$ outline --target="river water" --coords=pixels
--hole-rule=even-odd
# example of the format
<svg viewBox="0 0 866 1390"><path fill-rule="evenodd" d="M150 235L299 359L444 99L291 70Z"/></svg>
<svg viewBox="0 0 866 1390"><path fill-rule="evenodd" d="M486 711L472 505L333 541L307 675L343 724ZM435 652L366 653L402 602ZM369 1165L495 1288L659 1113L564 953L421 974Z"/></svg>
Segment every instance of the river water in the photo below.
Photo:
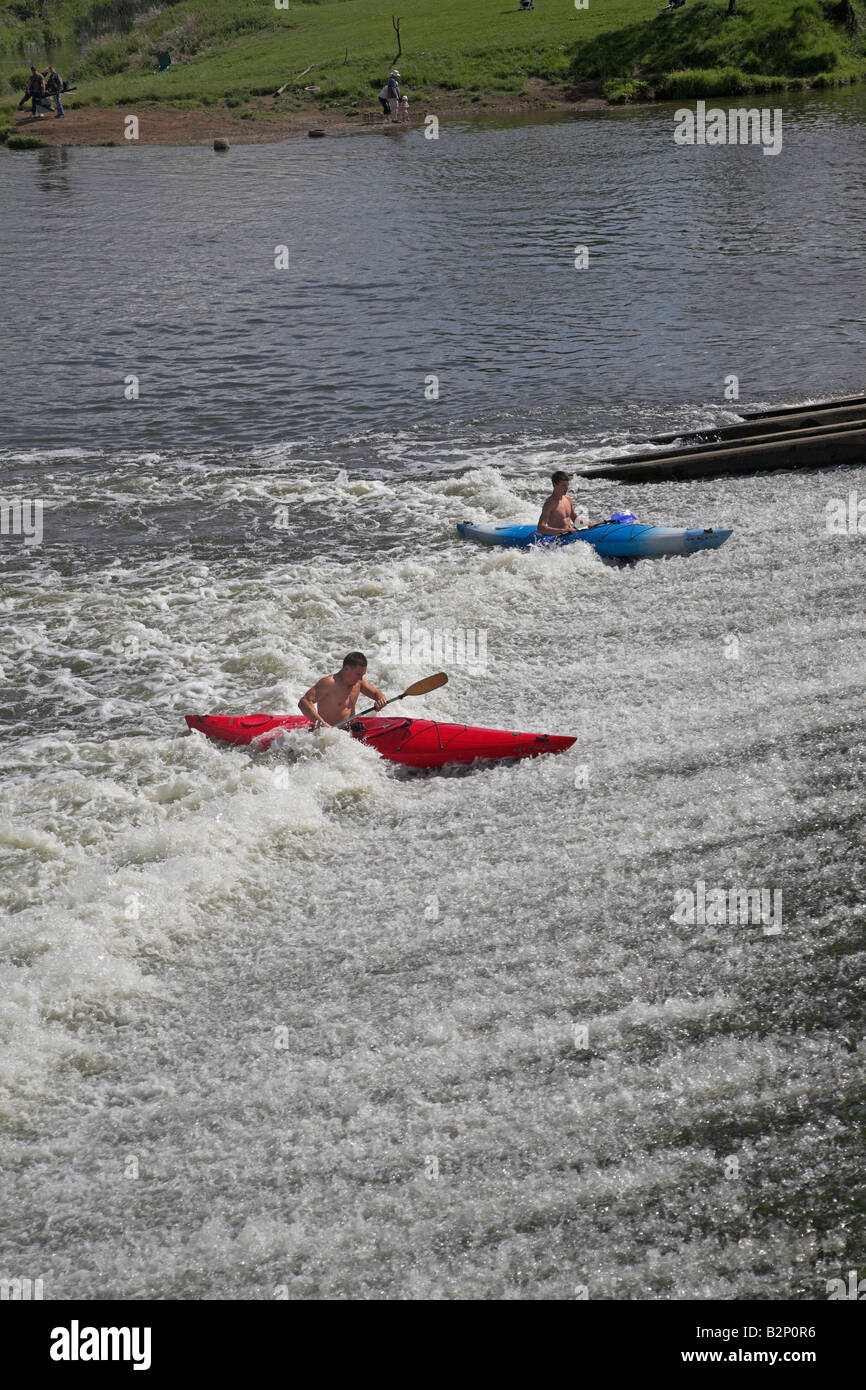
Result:
<svg viewBox="0 0 866 1390"><path fill-rule="evenodd" d="M2 354L2 497L44 500L42 544L2 535L2 1135L2 1275L44 1279L45 1298L392 1298L815 1299L863 1258L854 1212L863 910L864 535L827 531L827 505L866 496L866 468L637 487L578 481L577 498L594 519L626 507L648 522L735 528L721 551L619 568L580 545L558 553L488 553L457 542L456 520L534 520L551 467L571 468L665 430L736 418L739 409L863 391L866 99L861 91L784 98L784 149L675 147L672 108L443 127L436 142L417 130L230 150L129 148L0 154L0 284L15 321ZM393 694L432 668L390 640L405 625L423 639L471 632L485 661L450 665L448 686L400 711L500 727L577 734L567 756L428 777L404 773L343 735L294 742L262 759L185 735L184 711L285 711L351 647L368 651L372 679ZM714 888L763 891L775 909L761 921L699 908Z"/></svg>

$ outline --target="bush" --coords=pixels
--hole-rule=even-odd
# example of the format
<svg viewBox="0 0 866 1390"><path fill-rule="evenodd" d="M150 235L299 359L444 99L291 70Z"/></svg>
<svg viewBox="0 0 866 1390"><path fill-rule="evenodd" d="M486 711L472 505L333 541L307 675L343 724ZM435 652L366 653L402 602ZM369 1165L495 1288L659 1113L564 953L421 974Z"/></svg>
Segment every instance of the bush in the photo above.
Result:
<svg viewBox="0 0 866 1390"><path fill-rule="evenodd" d="M779 76L770 76L757 74L749 79L749 90L753 92L762 93L802 87L804 85L801 81L792 80Z"/></svg>
<svg viewBox="0 0 866 1390"><path fill-rule="evenodd" d="M612 104L618 104L652 100L655 94L654 90L648 82L640 79L611 79L602 84L602 94L607 101Z"/></svg>
<svg viewBox="0 0 866 1390"><path fill-rule="evenodd" d="M797 75L808 76L815 74L823 75L839 67L841 63L841 56L838 50L832 49L824 49L801 57L792 67L792 71Z"/></svg>
<svg viewBox="0 0 866 1390"><path fill-rule="evenodd" d="M765 93L785 90L793 86L803 85L782 76L744 73L736 68L719 69L685 70L671 73L658 80L656 87L657 99L698 98L712 98L754 93Z"/></svg>
<svg viewBox="0 0 866 1390"><path fill-rule="evenodd" d="M104 77L118 74L126 71L130 65L131 56L135 49L135 45L129 41L122 41L103 45L93 50L81 67L80 72L83 77L91 76Z"/></svg>
<svg viewBox="0 0 866 1390"><path fill-rule="evenodd" d="M730 68L718 69L689 69L674 71L661 78L657 84L656 91L657 96L668 99L720 97L738 95L749 90L749 78L738 69Z"/></svg>

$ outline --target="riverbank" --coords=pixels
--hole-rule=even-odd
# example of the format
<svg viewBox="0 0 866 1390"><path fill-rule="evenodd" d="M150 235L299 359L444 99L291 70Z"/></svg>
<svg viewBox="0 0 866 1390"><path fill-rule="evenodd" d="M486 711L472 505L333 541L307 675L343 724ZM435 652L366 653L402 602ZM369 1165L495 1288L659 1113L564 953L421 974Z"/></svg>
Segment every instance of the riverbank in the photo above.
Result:
<svg viewBox="0 0 866 1390"><path fill-rule="evenodd" d="M50 144L105 144L124 139L124 116L139 116L141 143L194 144L222 134L238 143L268 143L315 128L343 133L379 124L376 93L395 63L416 119L430 111L444 118L483 111L581 110L587 99L619 104L761 95L799 88L840 86L866 77L866 12L861 0L843 0L831 5L805 0L792 11L788 0L739 0L732 15L727 0L694 0L671 14L660 14L659 0L610 0L604 9L502 9L502 0L438 0L434 13L426 0L403 0L399 35L392 21L391 0L344 0L338 5L298 5L264 14L258 0L233 0L226 4L145 4L143 0L103 0L98 4L57 2L51 28L0 28L6 95L0 102L0 132L33 135ZM56 64L77 88L65 121L34 120L19 115L14 106L28 76L25 60L37 55ZM170 67L158 73L157 64L169 57Z"/></svg>
<svg viewBox="0 0 866 1390"><path fill-rule="evenodd" d="M264 144L307 135L313 129L334 136L379 130L391 134L396 128L372 110L352 113L332 108L321 109L310 101L289 103L279 97L264 97L249 101L240 110L223 105L185 109L170 105L144 104L140 109L124 106L76 108L71 98L64 119L51 115L41 118L19 113L12 129L15 134L36 137L46 146L105 146L126 144L125 123L133 113L139 118L138 145L193 146L210 143L217 137L227 138L230 144ZM598 93L597 83L579 89L548 87L533 81L524 94L491 96L480 101L455 98L454 93L437 93L428 101L416 105L411 111L410 128L422 127L427 113L435 114L440 121L465 121L485 115L519 115L550 111L594 113L607 108L608 104Z"/></svg>

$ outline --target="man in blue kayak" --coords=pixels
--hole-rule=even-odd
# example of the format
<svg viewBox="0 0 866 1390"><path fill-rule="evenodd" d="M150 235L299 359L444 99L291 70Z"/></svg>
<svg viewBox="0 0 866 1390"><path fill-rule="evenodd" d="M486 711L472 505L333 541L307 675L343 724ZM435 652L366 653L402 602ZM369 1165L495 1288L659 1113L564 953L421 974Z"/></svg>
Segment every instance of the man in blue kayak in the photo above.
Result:
<svg viewBox="0 0 866 1390"><path fill-rule="evenodd" d="M367 660L363 653L355 651L345 655L341 669L337 673L323 677L314 684L299 701L299 707L302 713L319 727L329 727L352 717L358 698L362 694L373 702L378 711L387 703L387 697L366 679Z"/></svg>
<svg viewBox="0 0 866 1390"><path fill-rule="evenodd" d="M556 471L550 476L554 489L543 505L537 529L540 535L551 536L570 533L579 528L579 519L572 500L568 495L570 477L564 471Z"/></svg>

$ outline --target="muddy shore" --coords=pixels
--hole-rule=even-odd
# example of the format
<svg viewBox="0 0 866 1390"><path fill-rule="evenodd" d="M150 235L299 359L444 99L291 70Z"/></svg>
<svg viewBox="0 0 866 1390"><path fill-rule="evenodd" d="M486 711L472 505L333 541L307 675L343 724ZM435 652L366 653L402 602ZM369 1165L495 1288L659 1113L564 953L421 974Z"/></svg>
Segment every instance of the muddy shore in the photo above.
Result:
<svg viewBox="0 0 866 1390"><path fill-rule="evenodd" d="M27 111L15 114L14 132L36 135L50 146L100 146L127 143L125 122L131 114L139 119L138 145L194 146L209 145L220 136L235 144L271 143L294 137L307 137L311 129L334 135L393 128L391 123L371 109L355 114L334 108L320 109L313 103L289 105L286 99L273 97L255 99L238 109L221 105L184 109L149 104L109 107L94 106L77 108L70 93L65 117L59 119L54 113L35 118ZM605 100L584 90L545 88L516 96L490 97L481 102L460 101L452 94L412 102L410 127L423 126L426 114L435 114L441 121L474 119L485 116L550 112L593 112L607 108Z"/></svg>

